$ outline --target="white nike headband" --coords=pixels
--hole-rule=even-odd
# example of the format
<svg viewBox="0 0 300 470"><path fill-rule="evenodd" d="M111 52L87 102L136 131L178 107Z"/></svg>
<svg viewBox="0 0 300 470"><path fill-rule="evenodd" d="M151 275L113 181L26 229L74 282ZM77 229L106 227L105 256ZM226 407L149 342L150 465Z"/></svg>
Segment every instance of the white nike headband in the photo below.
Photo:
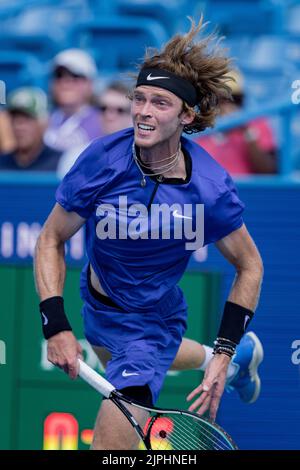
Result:
<svg viewBox="0 0 300 470"><path fill-rule="evenodd" d="M197 93L195 88L190 82L183 78L166 70L162 69L152 68L143 68L140 72L137 79L136 87L141 86L154 86L162 88L167 90L173 93L180 98L186 102L189 106L194 107L197 103Z"/></svg>

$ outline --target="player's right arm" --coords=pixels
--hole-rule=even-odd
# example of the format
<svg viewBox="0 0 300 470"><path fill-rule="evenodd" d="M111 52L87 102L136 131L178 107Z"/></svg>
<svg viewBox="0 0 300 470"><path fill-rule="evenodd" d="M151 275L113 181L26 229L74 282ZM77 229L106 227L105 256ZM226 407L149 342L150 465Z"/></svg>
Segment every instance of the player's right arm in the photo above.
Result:
<svg viewBox="0 0 300 470"><path fill-rule="evenodd" d="M46 221L36 244L34 265L36 287L41 301L47 301L47 299L62 297L65 279L66 267L65 260L64 243L74 235L85 223L85 219L74 212L67 212L57 203ZM48 338L48 360L68 372L71 378L75 378L77 374L77 358L82 349L70 329L67 331L61 331ZM54 322L59 321L59 307L54 314ZM52 318L47 318L44 322L51 322Z"/></svg>

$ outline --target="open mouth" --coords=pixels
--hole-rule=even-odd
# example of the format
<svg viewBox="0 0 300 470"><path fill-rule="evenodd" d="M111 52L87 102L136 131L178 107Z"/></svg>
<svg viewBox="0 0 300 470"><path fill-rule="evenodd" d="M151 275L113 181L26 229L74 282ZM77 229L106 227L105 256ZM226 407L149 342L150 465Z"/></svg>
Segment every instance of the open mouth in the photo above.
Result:
<svg viewBox="0 0 300 470"><path fill-rule="evenodd" d="M137 124L138 129L143 132L151 132L155 130L155 127L145 124L138 123L140 124Z"/></svg>

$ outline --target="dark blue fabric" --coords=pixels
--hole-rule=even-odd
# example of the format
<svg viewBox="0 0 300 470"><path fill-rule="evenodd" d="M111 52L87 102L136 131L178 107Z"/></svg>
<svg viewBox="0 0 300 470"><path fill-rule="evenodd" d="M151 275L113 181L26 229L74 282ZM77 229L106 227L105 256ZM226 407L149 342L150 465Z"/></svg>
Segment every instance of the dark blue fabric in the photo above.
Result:
<svg viewBox="0 0 300 470"><path fill-rule="evenodd" d="M141 186L141 174L132 157L133 129L127 129L117 133L94 141L81 155L63 180L56 193L57 202L68 211L74 211L87 220L86 225L86 244L88 257L107 295L118 305L128 312L134 309L141 312L150 310L169 293L182 277L192 252L187 246L187 242L191 243L183 230L181 238L175 237L175 225L178 221L173 212L168 223L160 218L157 238L152 237L150 220L156 205L177 205L182 213L187 206L191 207L190 216L185 216L185 223L191 222L194 228L196 221L196 209L200 204L204 205L204 237L202 246L217 241L241 227L243 221L241 215L244 207L239 198L230 176L197 144L183 137L180 142L185 151L190 155L192 166L191 178L185 184L158 184L148 177L146 187ZM141 236L136 239L131 238L125 233L136 220L135 213L121 207L119 197L127 202L127 208L135 204L143 204L146 208L156 190L149 214L141 222L139 229ZM106 221L116 228L117 238L109 237L99 240L99 228ZM164 230L171 230L169 239L163 238Z"/></svg>
<svg viewBox="0 0 300 470"><path fill-rule="evenodd" d="M186 329L187 307L182 292L178 287L174 287L167 297L160 304L147 313L142 313L133 308L129 313L103 304L94 298L88 288L86 282L81 282L81 295L84 301L83 314L85 335L91 345L104 347L111 353L112 358L108 363L106 369L106 377L116 388L121 390L126 387L149 385L152 394L153 404L156 401L164 381L165 376L175 357ZM87 266L83 271L86 278Z"/></svg>

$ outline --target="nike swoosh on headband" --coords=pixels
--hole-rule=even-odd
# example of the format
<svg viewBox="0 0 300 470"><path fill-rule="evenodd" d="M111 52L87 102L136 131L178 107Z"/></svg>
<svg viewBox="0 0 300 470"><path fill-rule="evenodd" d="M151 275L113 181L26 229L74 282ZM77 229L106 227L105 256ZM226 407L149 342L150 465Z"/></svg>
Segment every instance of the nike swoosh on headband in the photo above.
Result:
<svg viewBox="0 0 300 470"><path fill-rule="evenodd" d="M168 79L171 77L161 76L157 76L153 77L151 73L149 75L148 73L147 79L146 77L147 81L162 79Z"/></svg>

